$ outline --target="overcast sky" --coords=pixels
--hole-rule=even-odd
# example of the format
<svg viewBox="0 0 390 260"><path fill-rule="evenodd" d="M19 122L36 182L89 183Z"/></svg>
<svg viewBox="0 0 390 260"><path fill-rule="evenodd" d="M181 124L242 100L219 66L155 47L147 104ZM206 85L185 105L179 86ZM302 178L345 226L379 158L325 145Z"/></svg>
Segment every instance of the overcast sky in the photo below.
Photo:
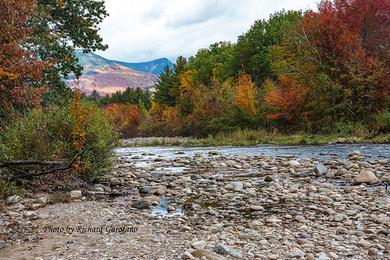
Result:
<svg viewBox="0 0 390 260"><path fill-rule="evenodd" d="M110 15L102 24L100 33L104 40L109 46L108 51L98 53L107 58L133 62L147 61L159 58L166 57L173 61L177 57L182 55L187 57L196 53L199 48L204 48L215 42L222 41L228 41L235 42L238 36L247 31L255 20L266 18L272 13L283 9L287 10L312 9L316 7L317 0L106 0L106 8Z"/></svg>

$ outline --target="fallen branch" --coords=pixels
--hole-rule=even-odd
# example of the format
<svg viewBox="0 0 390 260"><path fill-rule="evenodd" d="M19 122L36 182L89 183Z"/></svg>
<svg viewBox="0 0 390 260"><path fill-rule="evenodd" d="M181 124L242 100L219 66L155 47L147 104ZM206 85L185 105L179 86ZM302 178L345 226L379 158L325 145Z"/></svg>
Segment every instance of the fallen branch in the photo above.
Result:
<svg viewBox="0 0 390 260"><path fill-rule="evenodd" d="M35 166L33 165L42 166L46 166L61 165L67 163L64 161L52 161L34 160L17 160L15 161L1 162L0 164L0 168L4 168L16 166Z"/></svg>

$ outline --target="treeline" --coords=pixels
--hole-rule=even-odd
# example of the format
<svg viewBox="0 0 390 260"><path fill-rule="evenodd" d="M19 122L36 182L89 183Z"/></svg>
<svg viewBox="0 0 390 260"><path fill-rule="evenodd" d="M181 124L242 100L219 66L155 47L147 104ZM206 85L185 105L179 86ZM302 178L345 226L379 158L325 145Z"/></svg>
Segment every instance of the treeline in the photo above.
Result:
<svg viewBox="0 0 390 260"><path fill-rule="evenodd" d="M124 133L127 125L132 128L126 135L189 135L202 136L212 133L233 131L239 129L262 129L289 133L301 131L309 133L328 133L364 131L374 134L390 131L390 101L389 97L390 83L390 58L389 54L390 34L390 2L386 0L330 0L319 2L317 11L282 11L271 15L269 19L256 21L248 31L239 37L237 43L221 42L213 44L208 48L199 50L196 55L187 59L179 56L173 69L166 68L160 77L149 108L144 101L141 109L137 100L131 102L132 106L125 109L123 105L109 108ZM126 120L127 116L119 115L120 108L123 112L136 114L137 120ZM119 117L125 118L123 123Z"/></svg>

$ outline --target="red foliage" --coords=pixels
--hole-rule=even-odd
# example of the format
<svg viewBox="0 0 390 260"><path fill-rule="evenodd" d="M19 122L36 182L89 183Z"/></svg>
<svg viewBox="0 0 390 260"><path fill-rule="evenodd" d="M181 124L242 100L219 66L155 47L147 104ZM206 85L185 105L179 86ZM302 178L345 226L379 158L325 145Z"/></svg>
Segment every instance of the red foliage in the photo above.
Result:
<svg viewBox="0 0 390 260"><path fill-rule="evenodd" d="M42 88L33 88L30 83L41 79L43 70L46 68L47 64L39 60L21 46L31 32L27 25L28 21L33 14L36 7L36 0L30 0L19 1L11 0L0 0L0 11L1 15L0 24L0 107L8 113L17 108L37 106L40 104L40 98L46 89Z"/></svg>
<svg viewBox="0 0 390 260"><path fill-rule="evenodd" d="M120 104L115 103L113 104L108 104L105 108L108 112L113 123L117 129L119 131L126 137L133 137L139 134L139 128L141 121L141 114L138 106L134 105Z"/></svg>
<svg viewBox="0 0 390 260"><path fill-rule="evenodd" d="M307 90L299 86L295 83L293 79L286 76L279 76L279 86L274 86L271 82L271 89L267 92L265 96L265 100L268 106L276 108L278 111L274 113L266 115L266 119L273 120L283 119L290 123L296 122L302 114L302 109L304 105Z"/></svg>
<svg viewBox="0 0 390 260"><path fill-rule="evenodd" d="M321 66L326 69L331 78L346 90L345 96L349 96L354 101L341 101L345 103L351 102L355 103L357 97L363 97L366 99L379 98L389 94L390 83L389 76L390 69L389 65L390 19L390 1L386 0L337 0L333 1L327 0L321 2L318 7L318 12L310 12L305 15L303 22L303 28L309 40L318 53L321 58Z"/></svg>
<svg viewBox="0 0 390 260"><path fill-rule="evenodd" d="M366 51L368 55L375 57L384 57L389 55L388 51L390 42L390 1L386 0L336 0L334 6L334 11L338 18L346 24L349 30L359 35L363 47Z"/></svg>

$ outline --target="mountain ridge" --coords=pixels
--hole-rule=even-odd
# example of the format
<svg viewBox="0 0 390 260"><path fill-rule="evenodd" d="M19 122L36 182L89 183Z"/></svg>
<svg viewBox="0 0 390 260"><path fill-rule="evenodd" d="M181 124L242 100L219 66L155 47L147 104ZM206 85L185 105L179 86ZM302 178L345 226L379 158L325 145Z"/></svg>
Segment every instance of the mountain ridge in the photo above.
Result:
<svg viewBox="0 0 390 260"><path fill-rule="evenodd" d="M76 56L79 60L79 64L82 66L91 65L95 66L110 65L113 63L116 63L131 69L151 74L158 75L164 70L166 66L173 68L173 63L167 58L160 58L149 61L141 62L133 62L114 60L106 58L100 55L96 54L92 52L84 53L80 50L76 50Z"/></svg>
<svg viewBox="0 0 390 260"><path fill-rule="evenodd" d="M76 56L79 60L79 64L83 67L83 74L78 80L71 78L67 80L67 84L72 88L79 88L84 93L88 95L92 93L95 89L100 95L110 95L118 91L123 91L127 88L134 88L149 89L154 87L158 80L158 74L167 66L171 67L174 65L166 58L162 58L151 61L136 63L117 61L108 59L94 53L83 53L81 50L76 51Z"/></svg>

